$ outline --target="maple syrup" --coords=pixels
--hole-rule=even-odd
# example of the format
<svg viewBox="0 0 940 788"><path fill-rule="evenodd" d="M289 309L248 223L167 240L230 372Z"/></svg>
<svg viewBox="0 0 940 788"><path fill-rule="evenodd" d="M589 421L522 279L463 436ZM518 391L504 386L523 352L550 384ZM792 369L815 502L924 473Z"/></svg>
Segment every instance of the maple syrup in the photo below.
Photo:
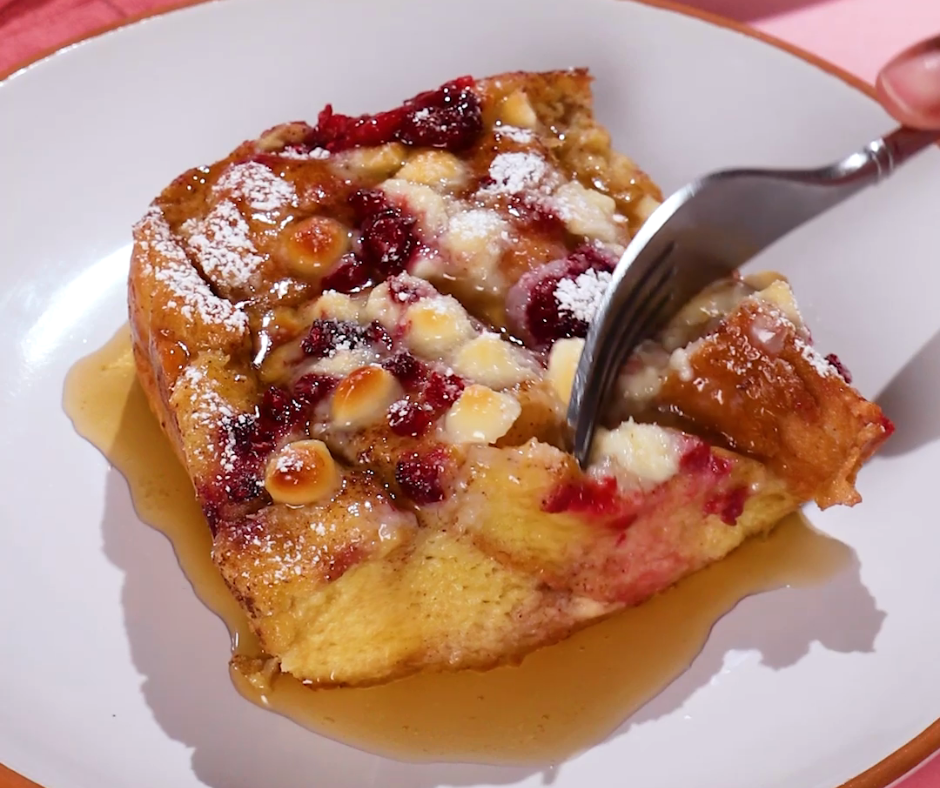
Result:
<svg viewBox="0 0 940 788"><path fill-rule="evenodd" d="M765 539L753 539L723 561L697 573L648 602L580 632L565 641L529 655L520 666L487 671L421 675L366 689L312 689L285 675L278 675L268 687L260 687L231 667L235 687L250 701L285 715L313 731L369 751L409 760L455 760L509 764L541 764L558 762L602 740L689 666L701 649L713 624L744 596L780 587L813 585L833 576L852 559L849 548L812 530L800 516L792 516ZM101 450L128 481L138 516L171 539L181 566L202 601L228 624L235 654L257 657L260 648L245 618L210 560L211 538L187 476L153 416L136 377L126 326L104 348L74 365L66 381L65 406L78 432Z"/></svg>

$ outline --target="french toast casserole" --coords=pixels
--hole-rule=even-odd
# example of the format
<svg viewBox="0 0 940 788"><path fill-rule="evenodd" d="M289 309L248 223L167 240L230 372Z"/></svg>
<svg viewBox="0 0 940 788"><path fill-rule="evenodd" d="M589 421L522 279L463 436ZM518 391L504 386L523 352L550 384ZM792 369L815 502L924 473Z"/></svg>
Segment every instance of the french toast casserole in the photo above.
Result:
<svg viewBox="0 0 940 788"><path fill-rule="evenodd" d="M658 336L640 347L622 370L586 471L565 450L565 410L584 337L621 253L662 195L632 160L612 150L610 136L593 118L590 74L569 70L458 79L377 115L350 117L325 108L313 126L298 121L274 127L216 163L186 171L164 190L135 227L129 306L137 372L150 403L190 477L214 539L213 559L277 668L315 686L373 685L422 670L486 669L509 662L658 592L720 558L810 500L822 507L856 504L855 474L893 429L878 407L855 391L840 361L816 351L786 279L775 274L733 277L704 291Z"/></svg>

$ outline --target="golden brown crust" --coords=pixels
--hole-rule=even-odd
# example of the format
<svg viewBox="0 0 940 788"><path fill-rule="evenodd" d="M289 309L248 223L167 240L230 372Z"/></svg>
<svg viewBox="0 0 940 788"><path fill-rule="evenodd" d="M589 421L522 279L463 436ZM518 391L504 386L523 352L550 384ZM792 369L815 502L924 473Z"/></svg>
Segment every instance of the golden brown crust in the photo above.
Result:
<svg viewBox="0 0 940 788"><path fill-rule="evenodd" d="M891 428L878 406L865 400L841 378L836 368L814 350L792 322L757 300L749 300L707 337L689 360L692 372L686 379L675 373L668 376L656 401L657 407L678 418L680 423L696 432L704 432L738 452L758 460L782 479L799 498L812 498L822 508L838 504L852 505L861 500L854 484L858 470L890 433Z"/></svg>

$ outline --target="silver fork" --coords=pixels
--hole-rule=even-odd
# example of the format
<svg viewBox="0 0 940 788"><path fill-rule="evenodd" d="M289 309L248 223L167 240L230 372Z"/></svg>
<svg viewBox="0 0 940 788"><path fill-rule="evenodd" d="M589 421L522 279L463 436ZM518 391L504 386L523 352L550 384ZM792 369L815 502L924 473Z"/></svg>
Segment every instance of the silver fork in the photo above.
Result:
<svg viewBox="0 0 940 788"><path fill-rule="evenodd" d="M778 239L867 186L880 182L906 161L940 139L940 132L900 128L831 165L813 170L729 170L710 174L681 188L659 206L637 233L619 262L587 336L575 377L567 417L574 455L583 467L587 462L602 403L608 395L625 360L639 343L657 333L690 299L710 283L727 276Z"/></svg>

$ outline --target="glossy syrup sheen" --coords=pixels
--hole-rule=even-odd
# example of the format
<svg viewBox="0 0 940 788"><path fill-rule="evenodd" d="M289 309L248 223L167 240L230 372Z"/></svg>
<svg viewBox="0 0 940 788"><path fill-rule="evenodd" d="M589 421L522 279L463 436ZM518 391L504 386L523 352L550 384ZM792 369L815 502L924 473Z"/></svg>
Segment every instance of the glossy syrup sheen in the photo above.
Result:
<svg viewBox="0 0 940 788"><path fill-rule="evenodd" d="M534 652L519 666L488 671L422 675L367 689L312 689L279 674L269 687L258 688L232 668L234 685L250 701L285 715L316 732L374 752L409 760L471 760L477 762L524 764L556 763L602 740L689 666L703 645L713 624L743 598L754 593L787 586L814 585L832 576L851 559L849 548L814 531L799 516L792 516L766 538L752 540L725 560L692 576L645 604L581 631L562 643ZM139 518L167 535L198 596L226 622L237 654L257 655L257 642L210 559L211 538L187 477L150 410L135 375L128 333L125 327L104 348L75 365L66 382L65 404L78 432L100 449L128 481Z"/></svg>

